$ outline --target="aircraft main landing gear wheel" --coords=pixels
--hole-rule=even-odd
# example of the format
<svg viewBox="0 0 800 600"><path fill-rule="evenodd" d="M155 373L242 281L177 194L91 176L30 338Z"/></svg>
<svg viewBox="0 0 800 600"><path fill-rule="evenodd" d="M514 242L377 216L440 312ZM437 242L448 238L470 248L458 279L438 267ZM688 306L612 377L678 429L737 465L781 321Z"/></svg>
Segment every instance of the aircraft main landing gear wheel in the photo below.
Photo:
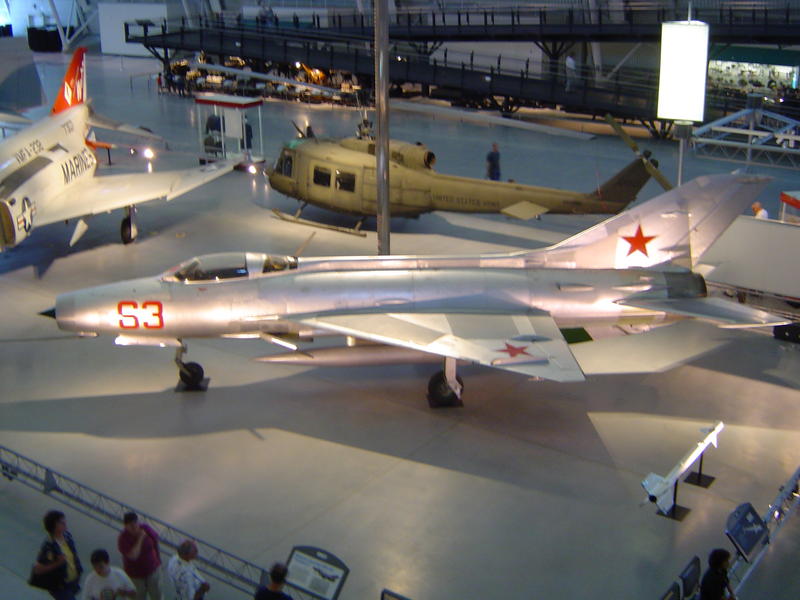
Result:
<svg viewBox="0 0 800 600"><path fill-rule="evenodd" d="M122 220L120 233L123 244L129 244L133 242L136 238L138 233L137 228L131 217L126 217Z"/></svg>
<svg viewBox="0 0 800 600"><path fill-rule="evenodd" d="M198 362L184 362L183 357L187 350L185 345L182 343L176 350L175 362L178 368L179 376L180 380L175 391L205 391L208 386L208 379L204 378L204 369Z"/></svg>
<svg viewBox="0 0 800 600"><path fill-rule="evenodd" d="M136 206L129 206L125 208L125 216L121 223L120 233L123 244L130 244L137 238L138 232L135 220Z"/></svg>
<svg viewBox="0 0 800 600"><path fill-rule="evenodd" d="M773 329L773 336L777 339L796 343L800 343L800 325L796 324L788 324L790 325L775 326Z"/></svg>
<svg viewBox="0 0 800 600"><path fill-rule="evenodd" d="M429 379L427 398L430 408L459 407L464 405L460 397L450 386L447 381L444 371L439 371ZM460 376L456 376L457 381L461 385L463 391L463 382Z"/></svg>
<svg viewBox="0 0 800 600"><path fill-rule="evenodd" d="M186 387L192 389L198 389L204 378L204 369L199 363L195 362L189 362L179 364L179 377Z"/></svg>

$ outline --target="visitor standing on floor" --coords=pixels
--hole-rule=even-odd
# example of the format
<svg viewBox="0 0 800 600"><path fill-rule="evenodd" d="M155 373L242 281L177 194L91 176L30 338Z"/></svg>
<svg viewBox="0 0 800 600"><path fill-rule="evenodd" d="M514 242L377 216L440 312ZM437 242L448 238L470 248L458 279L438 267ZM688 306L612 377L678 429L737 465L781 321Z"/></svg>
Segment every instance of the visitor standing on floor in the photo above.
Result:
<svg viewBox="0 0 800 600"><path fill-rule="evenodd" d="M104 549L97 549L92 554L90 559L93 569L85 578L82 597L83 600L119 600L136 597L136 591L132 582L122 569L110 565L110 558L108 552Z"/></svg>
<svg viewBox="0 0 800 600"><path fill-rule="evenodd" d="M756 201L752 204L751 209L755 218L760 219L769 219L769 215L768 212L759 201Z"/></svg>
<svg viewBox="0 0 800 600"><path fill-rule="evenodd" d="M710 554L708 560L708 569L702 579L700 589L700 600L737 600L734 592L729 583L728 571L730 564L730 552L721 548L716 548Z"/></svg>
<svg viewBox="0 0 800 600"><path fill-rule="evenodd" d="M486 158L487 168L487 178L496 181L500 180L500 155L498 145L497 143L493 143L491 149Z"/></svg>
<svg viewBox="0 0 800 600"><path fill-rule="evenodd" d="M124 527L118 538L118 549L123 558L123 565L125 573L130 577L136 590L136 600L162 600L162 595L160 581L161 569L160 571L159 535L149 525L139 522L137 513L128 512L123 517Z"/></svg>
<svg viewBox="0 0 800 600"><path fill-rule="evenodd" d="M168 561L166 569L175 589L177 596L176 600L203 600L210 587L209 583L204 579L197 569L193 561L198 557L198 550L194 541L186 540L179 545L175 555Z"/></svg>
<svg viewBox="0 0 800 600"><path fill-rule="evenodd" d="M60 511L51 510L43 517L43 524L48 536L42 544L31 576L36 576L41 580L39 584L30 583L47 590L55 600L75 600L80 589L79 581L82 569L73 538L68 530L64 513ZM47 585L46 589L41 583L43 579Z"/></svg>
<svg viewBox="0 0 800 600"><path fill-rule="evenodd" d="M286 565L279 563L275 563L271 568L269 573L270 583L266 586L259 587L254 596L254 600L292 600L292 597L282 591L285 584L288 573Z"/></svg>
<svg viewBox="0 0 800 600"><path fill-rule="evenodd" d="M566 82L565 91L569 92L574 89L577 79L577 65L575 60L572 54L568 54L565 60Z"/></svg>

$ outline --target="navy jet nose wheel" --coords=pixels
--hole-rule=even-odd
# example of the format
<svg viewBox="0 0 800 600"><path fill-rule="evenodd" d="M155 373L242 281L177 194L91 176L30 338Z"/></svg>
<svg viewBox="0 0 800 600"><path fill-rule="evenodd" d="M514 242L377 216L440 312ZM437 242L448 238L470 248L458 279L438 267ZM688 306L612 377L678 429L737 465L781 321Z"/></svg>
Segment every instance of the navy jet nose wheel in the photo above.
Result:
<svg viewBox="0 0 800 600"><path fill-rule="evenodd" d="M448 384L444 371L439 371L430 378L428 385L427 399L430 407L433 408L458 407L463 406L462 400ZM456 376L457 381L461 385L463 391L463 382L460 376Z"/></svg>

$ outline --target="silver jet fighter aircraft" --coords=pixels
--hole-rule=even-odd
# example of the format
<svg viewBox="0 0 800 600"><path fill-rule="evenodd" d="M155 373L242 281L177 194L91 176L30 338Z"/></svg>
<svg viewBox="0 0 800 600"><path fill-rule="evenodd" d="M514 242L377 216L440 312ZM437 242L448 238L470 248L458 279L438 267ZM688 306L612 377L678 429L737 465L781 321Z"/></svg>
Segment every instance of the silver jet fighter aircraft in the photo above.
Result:
<svg viewBox="0 0 800 600"><path fill-rule="evenodd" d="M701 177L615 216L554 246L539 250L469 256L373 256L302 258L240 252L195 257L155 277L126 281L59 295L53 314L61 329L86 334L113 334L118 344L174 346L183 383L196 387L204 377L201 365L183 362L184 339L195 337L259 337L295 350L297 340L323 334L338 335L443 357L445 368L430 379L428 397L432 406L460 404L462 385L455 368L459 359L535 377L563 382L583 380L587 374L559 328L666 324L689 316L731 327L759 327L785 322L765 312L707 295L704 278L690 270L696 260L762 190L766 179L734 174ZM314 364L316 350L277 358Z"/></svg>

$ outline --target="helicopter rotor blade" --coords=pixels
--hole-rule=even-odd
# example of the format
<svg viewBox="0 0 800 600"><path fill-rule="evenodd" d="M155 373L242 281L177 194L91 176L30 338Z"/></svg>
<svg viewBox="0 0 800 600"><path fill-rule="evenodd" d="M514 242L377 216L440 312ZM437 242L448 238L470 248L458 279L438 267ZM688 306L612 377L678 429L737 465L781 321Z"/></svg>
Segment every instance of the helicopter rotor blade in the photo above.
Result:
<svg viewBox="0 0 800 600"><path fill-rule="evenodd" d="M644 163L645 168L648 172L661 186L666 191L673 189L673 185L663 174L658 168L658 162L654 159L650 159L650 151L642 152L638 145L613 116L607 113L604 118L616 133Z"/></svg>

